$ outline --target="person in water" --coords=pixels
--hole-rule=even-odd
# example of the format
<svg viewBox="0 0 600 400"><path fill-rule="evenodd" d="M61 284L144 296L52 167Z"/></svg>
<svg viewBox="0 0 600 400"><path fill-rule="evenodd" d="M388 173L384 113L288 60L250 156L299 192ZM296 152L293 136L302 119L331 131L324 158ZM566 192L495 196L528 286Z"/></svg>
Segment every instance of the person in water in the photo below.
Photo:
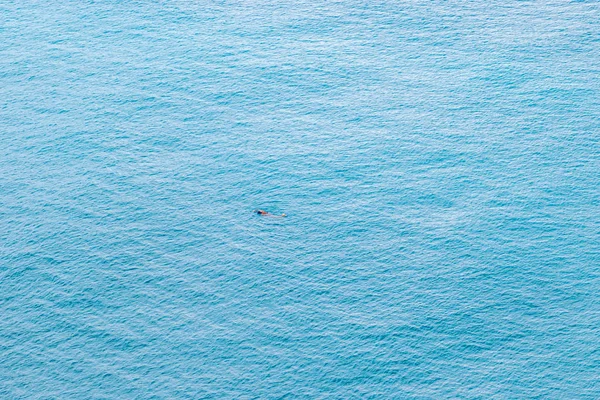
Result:
<svg viewBox="0 0 600 400"><path fill-rule="evenodd" d="M255 213L262 216L279 217L286 217L286 214L282 214L281 216L275 215L263 210L257 209L259 210L255 210Z"/></svg>

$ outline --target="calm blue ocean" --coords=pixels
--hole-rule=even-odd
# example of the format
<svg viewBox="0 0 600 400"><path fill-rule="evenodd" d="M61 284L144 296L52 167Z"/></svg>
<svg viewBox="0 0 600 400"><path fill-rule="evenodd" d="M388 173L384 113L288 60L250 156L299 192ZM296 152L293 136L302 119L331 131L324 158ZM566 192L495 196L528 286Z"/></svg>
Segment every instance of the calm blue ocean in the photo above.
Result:
<svg viewBox="0 0 600 400"><path fill-rule="evenodd" d="M596 1L405 1L65 0L59 1L5 0L0 2L0 399L600 399L600 4ZM260 217L252 212L258 207L288 218Z"/></svg>

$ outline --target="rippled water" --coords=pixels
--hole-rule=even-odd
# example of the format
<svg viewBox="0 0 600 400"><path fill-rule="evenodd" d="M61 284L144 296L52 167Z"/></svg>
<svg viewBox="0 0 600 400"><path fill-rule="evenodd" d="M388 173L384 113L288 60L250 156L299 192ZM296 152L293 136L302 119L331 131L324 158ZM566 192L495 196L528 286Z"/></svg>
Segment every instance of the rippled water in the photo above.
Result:
<svg viewBox="0 0 600 400"><path fill-rule="evenodd" d="M377 1L56 1L10 0L0 3L0 395L2 399L397 398L600 399L600 5L594 1L381 2ZM264 218L251 213L256 208L288 214L288 218Z"/></svg>

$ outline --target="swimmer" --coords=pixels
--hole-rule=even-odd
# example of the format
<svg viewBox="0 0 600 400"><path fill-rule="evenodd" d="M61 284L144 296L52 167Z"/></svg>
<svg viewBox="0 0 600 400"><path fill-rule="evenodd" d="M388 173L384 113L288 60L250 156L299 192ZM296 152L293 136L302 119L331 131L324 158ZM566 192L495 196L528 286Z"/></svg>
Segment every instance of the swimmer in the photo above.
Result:
<svg viewBox="0 0 600 400"><path fill-rule="evenodd" d="M258 209L258 210L253 211L257 214L262 216L277 217L285 217L288 215L284 214L280 215L275 215L263 210Z"/></svg>

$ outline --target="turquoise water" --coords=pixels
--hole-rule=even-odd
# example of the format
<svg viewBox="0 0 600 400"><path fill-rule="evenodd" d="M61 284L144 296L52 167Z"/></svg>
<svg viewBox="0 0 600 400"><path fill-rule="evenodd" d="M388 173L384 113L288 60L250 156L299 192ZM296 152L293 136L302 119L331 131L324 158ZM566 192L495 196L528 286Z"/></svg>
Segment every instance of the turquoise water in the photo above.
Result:
<svg viewBox="0 0 600 400"><path fill-rule="evenodd" d="M593 1L384 2L374 1L56 1L10 0L0 3L0 399L350 399L354 398L477 399L599 399L600 387L600 4ZM288 214L288 218L264 218L251 213L256 208Z"/></svg>

